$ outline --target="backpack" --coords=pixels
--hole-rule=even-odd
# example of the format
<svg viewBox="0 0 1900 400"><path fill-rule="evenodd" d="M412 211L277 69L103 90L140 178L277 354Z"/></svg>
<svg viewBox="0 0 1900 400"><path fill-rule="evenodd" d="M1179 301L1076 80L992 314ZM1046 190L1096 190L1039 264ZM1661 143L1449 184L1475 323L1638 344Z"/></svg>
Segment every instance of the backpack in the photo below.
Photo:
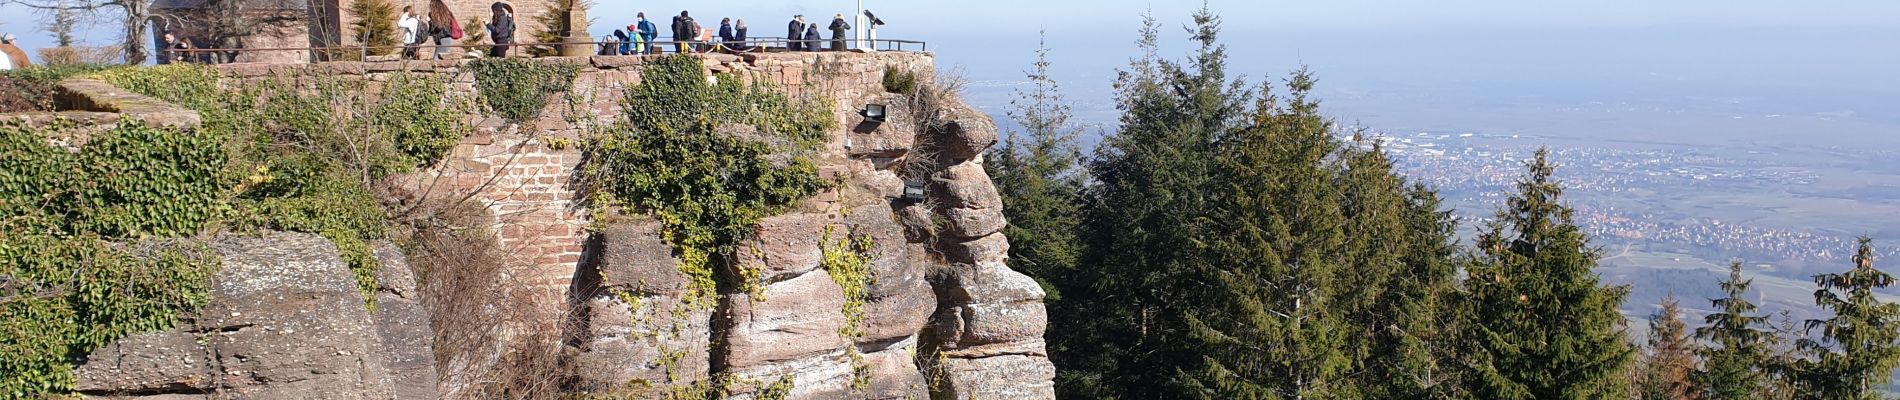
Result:
<svg viewBox="0 0 1900 400"><path fill-rule="evenodd" d="M459 22L455 20L451 19L450 28L450 32L449 34L452 39L459 40L463 39L464 33L463 29L459 26Z"/></svg>

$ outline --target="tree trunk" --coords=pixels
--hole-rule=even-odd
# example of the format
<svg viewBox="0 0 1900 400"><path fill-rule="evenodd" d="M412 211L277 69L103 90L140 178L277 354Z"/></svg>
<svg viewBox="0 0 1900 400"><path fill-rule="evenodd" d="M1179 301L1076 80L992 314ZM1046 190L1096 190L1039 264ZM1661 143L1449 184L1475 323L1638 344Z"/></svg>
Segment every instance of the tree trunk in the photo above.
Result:
<svg viewBox="0 0 1900 400"><path fill-rule="evenodd" d="M126 12L124 50L126 65L139 65L145 63L149 55L147 45L148 41L147 32L149 25L148 5L145 0L123 0L122 6Z"/></svg>

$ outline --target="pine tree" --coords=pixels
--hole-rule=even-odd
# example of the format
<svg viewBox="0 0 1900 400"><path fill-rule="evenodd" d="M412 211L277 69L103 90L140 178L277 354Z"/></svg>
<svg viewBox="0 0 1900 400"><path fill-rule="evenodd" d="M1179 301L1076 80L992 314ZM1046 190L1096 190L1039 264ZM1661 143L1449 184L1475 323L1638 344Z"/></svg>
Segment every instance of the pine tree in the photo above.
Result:
<svg viewBox="0 0 1900 400"><path fill-rule="evenodd" d="M1817 275L1814 280L1820 287L1815 293L1816 305L1835 314L1831 319L1805 321L1805 328L1811 335L1818 327L1822 340L1801 339L1798 346L1814 357L1796 361L1796 382L1802 399L1880 399L1886 381L1900 361L1900 308L1900 304L1882 301L1874 291L1894 285L1893 276L1874 268L1871 239L1862 237L1854 259L1855 267L1846 273Z"/></svg>
<svg viewBox="0 0 1900 400"><path fill-rule="evenodd" d="M1529 174L1518 181L1519 190L1479 236L1477 259L1469 269L1466 283L1473 322L1469 335L1472 366L1469 387L1475 397L1497 399L1598 399L1626 397L1629 393L1627 378L1634 350L1625 337L1618 308L1628 293L1626 287L1602 287L1594 270L1600 249L1589 247L1586 236L1573 221L1573 210L1561 203L1562 187L1552 176L1555 168L1548 162L1548 151L1541 148L1527 165Z"/></svg>
<svg viewBox="0 0 1900 400"><path fill-rule="evenodd" d="M1767 324L1767 317L1758 314L1757 307L1745 297L1753 280L1743 279L1741 262L1733 262L1730 267L1730 277L1720 285L1726 297L1711 301L1718 311L1705 317L1706 326L1695 329L1695 337L1710 343L1698 351L1704 362L1704 368L1697 373L1697 384L1704 398L1712 400L1733 400L1756 399L1767 389L1764 374L1772 367L1768 355L1770 345L1767 333L1756 327Z"/></svg>
<svg viewBox="0 0 1900 400"><path fill-rule="evenodd" d="M387 0L353 0L347 10L354 19L351 23L352 34L360 45L372 47L367 53L374 55L385 55L394 53L400 39L395 24L398 10Z"/></svg>
<svg viewBox="0 0 1900 400"><path fill-rule="evenodd" d="M1648 352L1644 358L1640 384L1642 398L1649 400L1672 400L1695 399L1697 392L1690 377L1696 369L1695 347L1688 334L1686 324L1682 321L1678 301L1673 294L1669 294L1662 301L1660 310L1650 316L1649 325Z"/></svg>
<svg viewBox="0 0 1900 400"><path fill-rule="evenodd" d="M1047 335L1051 361L1055 363L1063 381L1073 380L1081 366L1071 361L1080 357L1076 351L1088 337L1085 323L1094 317L1062 296L1076 284L1072 277L1083 251L1078 234L1081 222L1081 193L1085 177L1079 167L1081 155L1075 141L1081 130L1071 120L1072 114L1056 82L1050 75L1049 50L1046 45L1039 48L1034 68L1026 74L1033 87L1030 91L1018 92L1007 115L1022 127L1022 132L1011 131L1002 145L991 149L985 157L985 165L1007 207L1003 210L1009 223L1003 232L1010 240L1009 266L1036 279L1044 287L1051 326Z"/></svg>
<svg viewBox="0 0 1900 400"><path fill-rule="evenodd" d="M1441 209L1441 201L1436 192L1416 183L1406 193L1404 230L1406 234L1401 269L1387 280L1384 295L1377 309L1371 351L1365 362L1367 372L1361 380L1370 398L1403 399L1443 399L1467 397L1458 383L1460 366L1456 334L1467 324L1458 307L1455 284L1458 272L1454 241L1456 224L1450 211Z"/></svg>

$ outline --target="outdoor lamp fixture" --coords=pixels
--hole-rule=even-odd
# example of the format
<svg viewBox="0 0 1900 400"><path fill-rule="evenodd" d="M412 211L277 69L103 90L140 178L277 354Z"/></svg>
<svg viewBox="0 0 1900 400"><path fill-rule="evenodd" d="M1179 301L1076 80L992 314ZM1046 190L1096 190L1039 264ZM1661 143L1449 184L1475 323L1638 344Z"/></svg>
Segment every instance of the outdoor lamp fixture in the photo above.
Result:
<svg viewBox="0 0 1900 400"><path fill-rule="evenodd" d="M867 104L860 112L867 122L876 123L882 123L886 121L887 113L887 106L880 104Z"/></svg>
<svg viewBox="0 0 1900 400"><path fill-rule="evenodd" d="M926 187L926 183L921 181L917 181L905 180L902 198L903 200L913 202L920 202L925 199Z"/></svg>

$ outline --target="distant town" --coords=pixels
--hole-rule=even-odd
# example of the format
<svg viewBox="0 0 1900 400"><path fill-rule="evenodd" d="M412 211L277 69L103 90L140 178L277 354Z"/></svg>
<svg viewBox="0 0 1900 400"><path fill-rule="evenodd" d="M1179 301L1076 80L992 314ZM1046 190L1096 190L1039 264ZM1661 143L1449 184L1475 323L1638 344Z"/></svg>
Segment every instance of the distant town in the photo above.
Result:
<svg viewBox="0 0 1900 400"><path fill-rule="evenodd" d="M1745 191L1755 188L1799 188L1815 184L1822 177L1810 169L1757 161L1768 157L1729 157L1692 150L1552 146L1552 152L1579 223L1585 227L1599 245L1647 244L1671 246L1713 260L1743 259L1750 262L1819 263L1844 263L1854 248L1856 234L1835 234L1813 230L1756 226L1680 210L1684 205L1645 204L1629 201L1631 191L1662 193ZM1411 177L1440 190L1449 205L1456 207L1467 228L1480 227L1522 173L1522 164L1546 138L1475 133L1414 132L1409 134L1389 134L1376 138L1401 170ZM1879 246L1885 255L1900 254L1900 245Z"/></svg>

